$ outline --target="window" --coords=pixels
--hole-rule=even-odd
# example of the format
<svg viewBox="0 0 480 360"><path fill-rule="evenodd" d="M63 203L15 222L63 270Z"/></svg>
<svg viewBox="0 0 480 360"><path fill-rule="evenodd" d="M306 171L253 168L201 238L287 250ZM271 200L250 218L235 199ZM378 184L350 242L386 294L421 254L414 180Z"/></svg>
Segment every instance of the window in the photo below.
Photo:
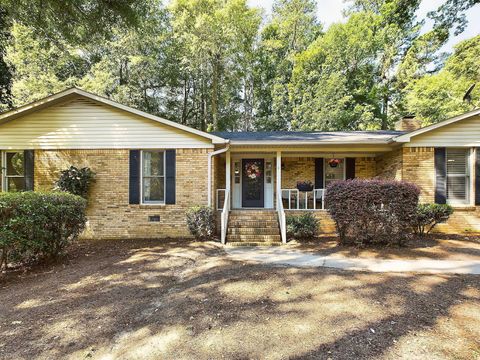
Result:
<svg viewBox="0 0 480 360"><path fill-rule="evenodd" d="M446 161L447 183L447 201L450 203L468 203L470 178L469 173L469 150L465 149L446 149Z"/></svg>
<svg viewBox="0 0 480 360"><path fill-rule="evenodd" d="M241 178L240 169L240 163L239 161L235 161L234 164L234 183L236 184L240 184L240 176Z"/></svg>
<svg viewBox="0 0 480 360"><path fill-rule="evenodd" d="M142 203L158 203L163 204L165 201L165 151L142 151L142 194Z"/></svg>
<svg viewBox="0 0 480 360"><path fill-rule="evenodd" d="M271 184L272 182L272 167L273 169L272 162L270 161L266 161L265 166L265 181L267 184Z"/></svg>
<svg viewBox="0 0 480 360"><path fill-rule="evenodd" d="M12 192L23 191L25 188L24 171L24 155L23 151L15 152L13 151L3 152L2 161L3 166L2 169L3 178L2 181L2 190L5 191Z"/></svg>
<svg viewBox="0 0 480 360"><path fill-rule="evenodd" d="M324 187L326 188L330 183L341 180L345 180L345 159L332 159L326 158L324 162L325 164L325 176Z"/></svg>

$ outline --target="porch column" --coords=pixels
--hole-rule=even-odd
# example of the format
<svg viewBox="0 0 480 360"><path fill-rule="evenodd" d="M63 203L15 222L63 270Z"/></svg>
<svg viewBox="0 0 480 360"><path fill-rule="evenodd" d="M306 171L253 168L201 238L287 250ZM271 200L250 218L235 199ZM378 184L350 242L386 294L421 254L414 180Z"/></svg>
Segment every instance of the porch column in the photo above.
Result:
<svg viewBox="0 0 480 360"><path fill-rule="evenodd" d="M225 175L226 173L225 185L226 193L230 194L229 195L230 200L231 198L231 155L230 150L226 152L226 168ZM229 201L228 206L229 211L231 207L231 205L230 207L231 201Z"/></svg>
<svg viewBox="0 0 480 360"><path fill-rule="evenodd" d="M279 201L278 199L281 198L281 187L282 189L281 180L281 151L277 151L276 154L276 200L277 200L276 205L277 211L279 207Z"/></svg>

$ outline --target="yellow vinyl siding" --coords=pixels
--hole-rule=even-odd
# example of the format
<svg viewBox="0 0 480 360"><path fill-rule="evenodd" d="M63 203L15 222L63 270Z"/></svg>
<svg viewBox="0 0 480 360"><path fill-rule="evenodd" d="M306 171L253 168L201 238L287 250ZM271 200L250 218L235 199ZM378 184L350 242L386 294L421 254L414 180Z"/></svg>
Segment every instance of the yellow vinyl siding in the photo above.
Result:
<svg viewBox="0 0 480 360"><path fill-rule="evenodd" d="M0 149L82 149L157 148L205 148L212 147L210 140L201 137L140 116L86 99L79 98L69 102L44 109L10 121L0 125Z"/></svg>
<svg viewBox="0 0 480 360"><path fill-rule="evenodd" d="M437 146L446 147L476 147L480 146L480 116L475 116L470 118L469 118L429 131L411 138L410 142L403 145L406 147L433 147Z"/></svg>

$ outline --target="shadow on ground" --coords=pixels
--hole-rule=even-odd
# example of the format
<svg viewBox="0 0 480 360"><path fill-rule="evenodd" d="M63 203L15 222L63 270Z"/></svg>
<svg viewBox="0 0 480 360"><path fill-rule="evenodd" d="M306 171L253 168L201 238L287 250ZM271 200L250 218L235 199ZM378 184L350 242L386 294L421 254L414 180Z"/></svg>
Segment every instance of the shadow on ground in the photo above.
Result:
<svg viewBox="0 0 480 360"><path fill-rule="evenodd" d="M409 241L403 247L387 247L383 246L364 248L353 246L346 246L338 244L338 238L333 236L331 237L321 237L314 240L297 242L295 241L291 243L291 247L313 252L323 255L335 255L343 257L381 258L388 259L438 259L461 260L480 260L480 238L476 236L437 234L430 234L423 237L417 237Z"/></svg>
<svg viewBox="0 0 480 360"><path fill-rule="evenodd" d="M266 266L234 261L227 257L219 245L211 243L167 242L128 240L90 243L82 242L72 250L69 261L52 267L23 275L4 276L0 284L0 358L29 359L33 358L170 359L260 358L265 359L391 359L395 358L470 359L480 356L480 276L442 276L405 274L379 274L323 269L304 269Z"/></svg>

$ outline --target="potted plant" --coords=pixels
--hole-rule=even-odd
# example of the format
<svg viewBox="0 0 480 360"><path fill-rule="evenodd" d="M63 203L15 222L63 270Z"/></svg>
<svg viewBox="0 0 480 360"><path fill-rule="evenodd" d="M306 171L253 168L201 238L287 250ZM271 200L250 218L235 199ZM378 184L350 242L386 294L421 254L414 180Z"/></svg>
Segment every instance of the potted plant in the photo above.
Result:
<svg viewBox="0 0 480 360"><path fill-rule="evenodd" d="M310 181L298 181L297 184L297 189L300 191L305 192L312 191L314 187L312 182Z"/></svg>
<svg viewBox="0 0 480 360"><path fill-rule="evenodd" d="M328 163L330 167L335 168L341 163L341 160L336 158L333 158L329 160Z"/></svg>

